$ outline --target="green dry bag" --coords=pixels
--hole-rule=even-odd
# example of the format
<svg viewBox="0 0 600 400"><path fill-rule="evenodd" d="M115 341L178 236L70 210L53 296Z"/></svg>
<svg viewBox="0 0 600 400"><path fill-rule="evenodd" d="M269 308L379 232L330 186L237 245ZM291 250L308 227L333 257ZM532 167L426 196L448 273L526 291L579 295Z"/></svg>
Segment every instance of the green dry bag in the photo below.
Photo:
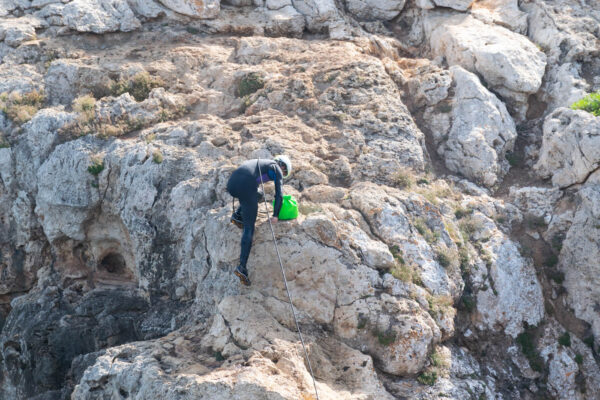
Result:
<svg viewBox="0 0 600 400"><path fill-rule="evenodd" d="M281 220L289 220L294 219L298 217L298 205L296 199L291 195L283 195L282 205L279 214L278 218ZM276 202L273 201L273 208Z"/></svg>

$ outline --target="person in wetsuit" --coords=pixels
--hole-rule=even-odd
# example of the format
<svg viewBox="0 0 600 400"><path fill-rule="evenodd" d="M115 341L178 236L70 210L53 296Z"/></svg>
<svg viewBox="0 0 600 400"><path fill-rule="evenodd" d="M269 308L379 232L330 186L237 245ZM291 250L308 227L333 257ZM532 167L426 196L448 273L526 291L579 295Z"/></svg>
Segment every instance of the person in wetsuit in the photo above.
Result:
<svg viewBox="0 0 600 400"><path fill-rule="evenodd" d="M243 284L249 286L250 282L246 266L251 248L258 208L258 202L263 200L263 193L258 190L262 182L274 181L275 187L275 200L273 217L270 222L276 222L281 208L283 196L281 188L283 178L287 178L291 172L291 161L287 156L279 155L272 160L266 159L255 159L247 161L233 171L227 183L227 190L229 194L238 199L240 204L236 211L232 214L231 221L239 226L243 226L243 232L241 240L241 247L240 262L234 272Z"/></svg>

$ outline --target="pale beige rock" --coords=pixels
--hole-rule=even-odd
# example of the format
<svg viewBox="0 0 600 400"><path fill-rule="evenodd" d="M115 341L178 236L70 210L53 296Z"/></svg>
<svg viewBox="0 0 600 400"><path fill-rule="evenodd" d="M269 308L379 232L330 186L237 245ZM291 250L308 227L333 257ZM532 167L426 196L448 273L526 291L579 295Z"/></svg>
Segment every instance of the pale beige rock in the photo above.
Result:
<svg viewBox="0 0 600 400"><path fill-rule="evenodd" d="M459 65L468 70L481 76L488 86L508 100L513 111L520 120L524 119L527 108L527 98L529 94L537 92L542 82L546 64L546 56L532 43L525 37L499 26L488 25L468 15L459 15L437 12L431 12L424 21L426 31L433 56L444 56L449 65Z"/></svg>
<svg viewBox="0 0 600 400"><path fill-rule="evenodd" d="M524 34L527 32L527 15L519 9L519 5L517 0L480 0L473 3L471 9L471 15L487 23L494 23L505 27L517 33Z"/></svg>
<svg viewBox="0 0 600 400"><path fill-rule="evenodd" d="M218 15L220 8L220 0L158 0L166 7L182 14L196 18L213 18Z"/></svg>

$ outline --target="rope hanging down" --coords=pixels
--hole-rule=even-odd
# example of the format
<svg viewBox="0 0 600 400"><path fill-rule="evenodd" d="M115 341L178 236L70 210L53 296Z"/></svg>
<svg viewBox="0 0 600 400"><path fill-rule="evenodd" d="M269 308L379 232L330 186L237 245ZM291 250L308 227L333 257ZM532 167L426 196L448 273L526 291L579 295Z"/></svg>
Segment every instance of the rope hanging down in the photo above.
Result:
<svg viewBox="0 0 600 400"><path fill-rule="evenodd" d="M308 355L301 331L298 322L292 301L291 295L288 286L283 266L277 244L271 220L269 216L269 211L268 206L265 195L263 198L272 235L283 278L284 283L287 294L292 312L295 323L301 342L304 353L311 375L316 396L317 400L321 400L319 398L313 371ZM262 172L260 166L260 157L257 163L259 171L260 179L261 184L263 193L265 193L264 188L264 184L262 176Z"/></svg>

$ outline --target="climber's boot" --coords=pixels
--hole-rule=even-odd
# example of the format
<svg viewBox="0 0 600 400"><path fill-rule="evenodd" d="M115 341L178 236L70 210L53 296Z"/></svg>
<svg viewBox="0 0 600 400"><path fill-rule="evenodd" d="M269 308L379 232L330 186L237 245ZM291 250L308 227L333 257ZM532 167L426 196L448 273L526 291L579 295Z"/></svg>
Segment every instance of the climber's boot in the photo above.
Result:
<svg viewBox="0 0 600 400"><path fill-rule="evenodd" d="M243 222L241 212L237 212L237 211L233 213L232 214L230 220L234 225L241 229L243 229Z"/></svg>
<svg viewBox="0 0 600 400"><path fill-rule="evenodd" d="M250 286L251 283L248 276L248 272L246 268L240 265L235 269L234 273L240 280L241 284L242 284L246 286Z"/></svg>

